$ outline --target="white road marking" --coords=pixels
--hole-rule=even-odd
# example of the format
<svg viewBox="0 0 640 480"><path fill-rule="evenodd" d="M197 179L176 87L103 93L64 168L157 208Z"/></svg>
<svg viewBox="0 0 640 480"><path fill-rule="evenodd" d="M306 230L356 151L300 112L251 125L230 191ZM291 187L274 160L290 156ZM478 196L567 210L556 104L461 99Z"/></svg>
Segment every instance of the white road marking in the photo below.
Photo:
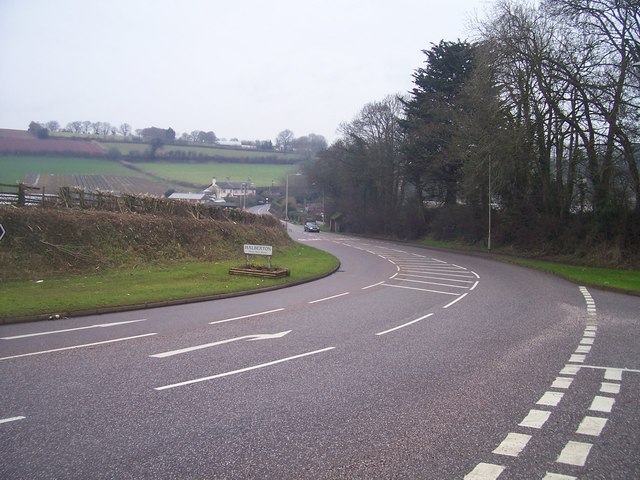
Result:
<svg viewBox="0 0 640 480"><path fill-rule="evenodd" d="M251 341L282 338L292 331L290 330L272 334L259 334L242 336L215 342L169 351L157 354L149 355L149 357L156 358L164 358L211 347L225 344L240 341Z"/></svg>
<svg viewBox="0 0 640 480"><path fill-rule="evenodd" d="M334 349L336 347L330 347L313 351L273 361L236 370L214 375L163 386L154 388L154 390L160 391L188 385L224 377L238 374L253 370L259 369L296 359L329 351Z"/></svg>
<svg viewBox="0 0 640 480"><path fill-rule="evenodd" d="M376 336L380 336L400 329L420 321L433 315L433 313L430 313L426 315L414 320L404 324L395 327L385 331L380 332L375 334Z"/></svg>
<svg viewBox="0 0 640 480"><path fill-rule="evenodd" d="M556 377L556 378L552 384L551 387L552 388L564 389L568 389L573 381L573 378L561 377Z"/></svg>
<svg viewBox="0 0 640 480"><path fill-rule="evenodd" d="M469 474L465 475L464 480L496 480L505 468L504 466L486 463L479 463Z"/></svg>
<svg viewBox="0 0 640 480"><path fill-rule="evenodd" d="M567 364L560 372L560 374L569 375L576 375L579 371L581 366L577 365L569 365Z"/></svg>
<svg viewBox="0 0 640 480"><path fill-rule="evenodd" d="M593 345L594 341L594 338L582 338L580 342L580 344L585 345Z"/></svg>
<svg viewBox="0 0 640 480"><path fill-rule="evenodd" d="M584 337L587 338L594 338L596 336L596 332L594 331L585 331L583 334Z"/></svg>
<svg viewBox="0 0 640 480"><path fill-rule="evenodd" d="M565 393L547 391L536 403L540 405L553 406L557 406L563 397Z"/></svg>
<svg viewBox="0 0 640 480"><path fill-rule="evenodd" d="M385 282L383 281L364 287L362 287L362 290L366 290L367 289L372 288L380 285Z"/></svg>
<svg viewBox="0 0 640 480"><path fill-rule="evenodd" d="M474 282L471 280L460 280L449 278L444 278L435 276L427 275L419 275L415 274L401 273L400 275L404 276L405 277L412 277L424 279L438 280L442 280L450 282L465 283L470 284Z"/></svg>
<svg viewBox="0 0 640 480"><path fill-rule="evenodd" d="M604 378L607 380L612 380L621 381L622 379L622 369L608 368L605 371Z"/></svg>
<svg viewBox="0 0 640 480"><path fill-rule="evenodd" d="M578 363L582 363L585 361L586 357L585 355L581 354L572 354L569 360L569 362Z"/></svg>
<svg viewBox="0 0 640 480"><path fill-rule="evenodd" d="M545 476L542 480L577 480L577 477L566 475L547 472Z"/></svg>
<svg viewBox="0 0 640 480"><path fill-rule="evenodd" d="M532 428L539 429L543 426L548 419L552 412L549 411L531 409L528 414L522 421L519 426Z"/></svg>
<svg viewBox="0 0 640 480"><path fill-rule="evenodd" d="M138 319L140 320L135 320L93 325L89 326L80 327L50 331L27 334L5 337L0 338L2 340L11 340L52 334L63 333L82 330L89 329L100 328L104 328L126 324L139 322L146 321L146 319Z"/></svg>
<svg viewBox="0 0 640 480"><path fill-rule="evenodd" d="M602 382L601 385L600 392L605 393L618 394L620 391L620 384L614 383Z"/></svg>
<svg viewBox="0 0 640 480"><path fill-rule="evenodd" d="M610 413L612 409L616 399L602 396L595 396L588 410Z"/></svg>
<svg viewBox="0 0 640 480"><path fill-rule="evenodd" d="M258 316L265 315L282 311L285 309L283 308L280 308L272 310L251 314L232 318L222 320L209 322L210 325L228 322L244 319L253 317Z"/></svg>
<svg viewBox="0 0 640 480"><path fill-rule="evenodd" d="M578 466L584 466L590 451L593 445L588 443L569 441L564 448L555 462Z"/></svg>
<svg viewBox="0 0 640 480"><path fill-rule="evenodd" d="M15 416L17 417L13 417L2 419L0 419L0 424L12 422L22 420L26 418L27 417L21 416Z"/></svg>
<svg viewBox="0 0 640 480"><path fill-rule="evenodd" d="M42 351L23 354L16 355L5 357L1 357L0 360L5 360L24 357L69 350L101 345L118 342L141 338L150 336L157 335L157 333L150 333L146 334L140 335L135 336L127 337L104 341L80 345L66 347Z"/></svg>
<svg viewBox="0 0 640 480"><path fill-rule="evenodd" d="M415 283L431 285L442 286L461 289L465 289L469 288L467 286L455 285L447 284L443 283L431 282L423 280L409 279L401 278L397 278L398 281L411 282Z"/></svg>
<svg viewBox="0 0 640 480"><path fill-rule="evenodd" d="M590 353L592 347L588 345L581 345L576 348L575 353L580 354L585 354Z"/></svg>
<svg viewBox="0 0 640 480"><path fill-rule="evenodd" d="M465 293L461 295L456 299L444 306L443 305L443 309L446 309L462 299L467 296L468 293Z"/></svg>
<svg viewBox="0 0 640 480"><path fill-rule="evenodd" d="M591 325L593 326L587 326L585 327L585 331L597 331L597 326Z"/></svg>
<svg viewBox="0 0 640 480"><path fill-rule="evenodd" d="M500 455L510 456L515 457L519 455L526 446L532 436L518 433L509 433L505 439L492 453Z"/></svg>
<svg viewBox="0 0 640 480"><path fill-rule="evenodd" d="M461 294L451 292L439 291L435 290L412 287L383 283L381 285L389 287L399 288L404 289L421 291L425 292L442 294L446 295L457 296Z"/></svg>
<svg viewBox="0 0 640 480"><path fill-rule="evenodd" d="M351 292L345 292L340 294L339 294L323 298L307 302L310 304L313 304L329 300L344 296L349 294Z"/></svg>
<svg viewBox="0 0 640 480"><path fill-rule="evenodd" d="M584 435L593 436L600 436L601 433L607 422L606 418L586 416L582 421L577 430L576 433Z"/></svg>

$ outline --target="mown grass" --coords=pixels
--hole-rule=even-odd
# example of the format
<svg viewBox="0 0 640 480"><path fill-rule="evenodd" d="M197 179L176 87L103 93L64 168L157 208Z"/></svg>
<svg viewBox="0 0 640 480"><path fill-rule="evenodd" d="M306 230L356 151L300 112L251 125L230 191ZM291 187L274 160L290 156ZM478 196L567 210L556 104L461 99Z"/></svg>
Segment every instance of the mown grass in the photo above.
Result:
<svg viewBox="0 0 640 480"><path fill-rule="evenodd" d="M72 275L34 280L0 282L0 317L5 319L56 314L65 315L109 307L120 307L184 299L188 299L253 290L308 280L329 273L337 268L338 260L330 254L305 245L297 245L273 257L273 265L290 269L290 276L278 279L262 279L228 274L229 267L244 264L241 259L224 262L191 262L152 268L125 270L114 270L92 275Z"/></svg>
<svg viewBox="0 0 640 480"><path fill-rule="evenodd" d="M548 272L587 286L591 286L615 289L624 292L640 294L640 271L579 266L562 264L517 258L509 258L503 260L516 264L534 268Z"/></svg>

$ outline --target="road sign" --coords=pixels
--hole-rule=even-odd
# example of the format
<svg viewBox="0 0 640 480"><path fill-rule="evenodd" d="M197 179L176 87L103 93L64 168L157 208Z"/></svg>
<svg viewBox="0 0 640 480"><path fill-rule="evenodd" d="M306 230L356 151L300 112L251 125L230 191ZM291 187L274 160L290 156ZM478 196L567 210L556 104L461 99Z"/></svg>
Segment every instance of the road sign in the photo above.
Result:
<svg viewBox="0 0 640 480"><path fill-rule="evenodd" d="M0 240L2 239L5 234L5 230L3 226L2 225L1 223L0 225Z"/></svg>
<svg viewBox="0 0 640 480"><path fill-rule="evenodd" d="M272 246L259 245L255 245L245 244L244 247L244 253L248 255L265 255L272 256Z"/></svg>

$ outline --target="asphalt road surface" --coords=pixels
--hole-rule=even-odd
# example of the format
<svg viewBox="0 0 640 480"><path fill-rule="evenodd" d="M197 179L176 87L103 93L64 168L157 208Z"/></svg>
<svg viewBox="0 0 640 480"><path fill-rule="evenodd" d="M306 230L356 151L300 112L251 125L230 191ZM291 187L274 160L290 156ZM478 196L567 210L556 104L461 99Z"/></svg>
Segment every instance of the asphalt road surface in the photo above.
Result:
<svg viewBox="0 0 640 480"><path fill-rule="evenodd" d="M640 298L575 285L547 274L481 258L380 241L327 234L310 234L290 225L293 238L333 253L342 261L339 271L325 279L278 291L188 305L0 327L0 479L346 479L640 479Z"/></svg>

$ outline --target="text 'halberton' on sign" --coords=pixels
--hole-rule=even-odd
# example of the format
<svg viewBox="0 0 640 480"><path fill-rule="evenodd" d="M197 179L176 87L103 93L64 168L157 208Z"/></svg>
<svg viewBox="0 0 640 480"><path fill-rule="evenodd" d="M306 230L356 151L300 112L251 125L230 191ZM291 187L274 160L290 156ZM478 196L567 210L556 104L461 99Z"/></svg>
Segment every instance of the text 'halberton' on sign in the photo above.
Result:
<svg viewBox="0 0 640 480"><path fill-rule="evenodd" d="M255 245L245 244L244 247L244 253L248 255L267 255L272 256L272 246L259 245Z"/></svg>

